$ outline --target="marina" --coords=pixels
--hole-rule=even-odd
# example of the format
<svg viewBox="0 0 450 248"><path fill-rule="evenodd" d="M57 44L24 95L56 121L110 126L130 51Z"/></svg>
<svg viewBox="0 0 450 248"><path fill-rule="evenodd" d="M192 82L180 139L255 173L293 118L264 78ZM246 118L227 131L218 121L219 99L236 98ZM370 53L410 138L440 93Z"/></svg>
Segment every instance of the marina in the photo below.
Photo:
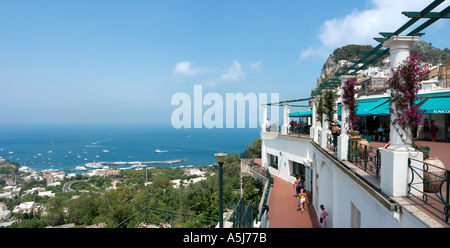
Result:
<svg viewBox="0 0 450 248"><path fill-rule="evenodd" d="M183 159L174 159L176 160L155 161L125 161L107 162L103 162L87 163L83 165L76 166L63 169L60 171L65 171L63 172L74 170L85 170L88 168L95 169L108 167L109 169L109 165L116 166L120 166L129 165L132 167L119 168L122 169L143 168L150 164L154 165L155 164L167 164L172 165L170 164L182 162L185 160Z"/></svg>

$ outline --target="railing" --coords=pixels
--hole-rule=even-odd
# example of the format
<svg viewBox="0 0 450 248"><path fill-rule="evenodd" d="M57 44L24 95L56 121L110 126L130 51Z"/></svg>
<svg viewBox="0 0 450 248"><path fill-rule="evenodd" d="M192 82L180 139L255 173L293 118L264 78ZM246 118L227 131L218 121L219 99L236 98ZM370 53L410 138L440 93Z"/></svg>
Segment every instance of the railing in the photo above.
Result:
<svg viewBox="0 0 450 248"><path fill-rule="evenodd" d="M245 207L244 199L242 197L237 204L233 212L229 218L228 221L233 222L233 228L252 228L254 219L253 216L253 208L250 201L247 205L247 207Z"/></svg>
<svg viewBox="0 0 450 248"><path fill-rule="evenodd" d="M264 206L267 205L269 193L270 193L271 186L273 183L273 179L268 169L264 168L260 165L256 164L253 159L248 160L242 159L243 162L248 166L250 171L254 176L259 176L257 177L261 178L266 181L264 184L264 188L263 192L264 192L258 205L259 221L263 221L264 215L266 213L265 217L267 217L267 211L265 211ZM262 228L265 225L261 225Z"/></svg>
<svg viewBox="0 0 450 248"><path fill-rule="evenodd" d="M353 163L357 166L365 171L370 174L376 176L377 179L379 179L381 166L381 155L379 149L359 143L354 140L350 140L348 150L349 152L348 157L349 161Z"/></svg>
<svg viewBox="0 0 450 248"><path fill-rule="evenodd" d="M146 206L114 227L115 228L138 228L142 227L165 228L170 227L175 228L180 227L213 228L219 222L219 218L214 218L186 213L162 209L155 208Z"/></svg>
<svg viewBox="0 0 450 248"><path fill-rule="evenodd" d="M421 201L433 209L439 215L443 215L444 220L448 223L450 214L449 196L450 192L449 188L450 184L450 171L425 162L409 158L408 163L411 173L411 180L409 184L409 195ZM412 166L412 161L418 162L423 164L422 168ZM414 178L419 176L418 180ZM412 182L416 181L416 183Z"/></svg>
<svg viewBox="0 0 450 248"><path fill-rule="evenodd" d="M264 128L266 129L265 132L277 133L281 133L280 126L278 124L274 123L273 124L268 126L269 127Z"/></svg>
<svg viewBox="0 0 450 248"><path fill-rule="evenodd" d="M288 130L288 134L291 135L304 136L309 137L310 135L310 126L304 125L306 126L290 126Z"/></svg>
<svg viewBox="0 0 450 248"><path fill-rule="evenodd" d="M261 216L260 221L260 228L269 228L268 219L267 214L269 213L266 211L264 211Z"/></svg>
<svg viewBox="0 0 450 248"><path fill-rule="evenodd" d="M336 152L337 150L337 136L335 135L330 134L332 133L328 133L327 136L327 148L331 150L332 151Z"/></svg>

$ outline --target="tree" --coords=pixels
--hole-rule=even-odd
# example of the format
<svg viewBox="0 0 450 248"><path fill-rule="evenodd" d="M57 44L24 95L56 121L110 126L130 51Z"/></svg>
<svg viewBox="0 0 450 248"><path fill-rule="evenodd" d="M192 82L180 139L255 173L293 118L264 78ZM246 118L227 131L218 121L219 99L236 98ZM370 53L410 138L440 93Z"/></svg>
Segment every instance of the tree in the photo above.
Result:
<svg viewBox="0 0 450 248"><path fill-rule="evenodd" d="M248 144L246 145L247 149L243 152L241 153L240 157L243 158L261 158L261 145L262 141L260 138L256 138L253 142L253 144Z"/></svg>
<svg viewBox="0 0 450 248"><path fill-rule="evenodd" d="M93 193L84 194L80 195L77 199L73 200L72 201L69 207L69 220L74 223L78 225L91 225L93 219L99 215L98 206L99 208L99 201L98 194Z"/></svg>
<svg viewBox="0 0 450 248"><path fill-rule="evenodd" d="M47 225L51 225L52 226L64 224L64 216L65 218L64 209L64 198L60 197L49 198L46 208L46 214L44 217L44 221Z"/></svg>

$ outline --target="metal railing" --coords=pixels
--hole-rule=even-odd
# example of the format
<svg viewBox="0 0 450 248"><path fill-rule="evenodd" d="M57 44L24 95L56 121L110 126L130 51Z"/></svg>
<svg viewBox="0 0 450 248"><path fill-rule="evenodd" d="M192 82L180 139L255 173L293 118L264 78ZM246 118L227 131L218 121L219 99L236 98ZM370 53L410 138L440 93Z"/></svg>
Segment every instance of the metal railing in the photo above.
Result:
<svg viewBox="0 0 450 248"><path fill-rule="evenodd" d="M425 162L410 158L408 160L408 166L411 171L411 180L408 184L408 191L409 195L417 199L433 209L439 215L443 215L443 219L448 223L450 215L450 206L449 202L450 198L449 196L450 192L449 188L450 186L450 171ZM412 166L412 161L423 164L422 168Z"/></svg>
<svg viewBox="0 0 450 248"><path fill-rule="evenodd" d="M142 227L165 228L169 227L176 228L188 227L205 228L214 228L220 219L198 215L156 208L146 206L115 226L114 228L137 228Z"/></svg>
<svg viewBox="0 0 450 248"><path fill-rule="evenodd" d="M335 135L330 134L332 133L328 133L327 136L327 148L334 152L337 152L337 136Z"/></svg>
<svg viewBox="0 0 450 248"><path fill-rule="evenodd" d="M258 209L259 217L257 214L258 221L263 221L263 218L267 218L267 210L266 212L264 206L267 205L269 195L271 187L273 183L273 179L268 169L264 168L260 165L256 164L253 159L248 160L242 159L243 162L249 167L250 171L250 173L266 181L264 184L264 188L262 196L260 201L258 205ZM260 225L260 227L264 227L264 225Z"/></svg>
<svg viewBox="0 0 450 248"><path fill-rule="evenodd" d="M251 203L250 201L245 208L245 203L243 198L241 198L234 209L234 210L230 217L229 217L228 221L233 222L233 228L253 228L254 217L253 212L253 208Z"/></svg>
<svg viewBox="0 0 450 248"><path fill-rule="evenodd" d="M381 155L379 149L359 143L357 140L350 140L348 150L349 154L348 155L348 160L354 164L368 173L375 176L379 180L381 165Z"/></svg>
<svg viewBox="0 0 450 248"><path fill-rule="evenodd" d="M265 210L261 216L260 221L260 228L269 228L269 224L267 214L269 213L266 211Z"/></svg>
<svg viewBox="0 0 450 248"><path fill-rule="evenodd" d="M310 135L310 126L306 125L302 126L290 126L288 130L288 134L291 135L296 135L300 137L301 136L309 137Z"/></svg>

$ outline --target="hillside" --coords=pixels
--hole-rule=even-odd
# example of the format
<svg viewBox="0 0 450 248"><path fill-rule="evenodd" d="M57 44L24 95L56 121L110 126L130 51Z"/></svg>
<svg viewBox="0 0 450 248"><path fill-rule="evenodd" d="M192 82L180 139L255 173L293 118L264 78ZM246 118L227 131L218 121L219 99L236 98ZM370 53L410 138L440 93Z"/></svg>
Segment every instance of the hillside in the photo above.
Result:
<svg viewBox="0 0 450 248"><path fill-rule="evenodd" d="M359 45L351 44L335 49L333 52L327 59L324 64L320 75L317 80L316 88L323 82L331 78L335 78L334 74L341 71L341 68L345 66L351 66L353 63L349 60L356 60L361 58L365 55L361 51L369 51L374 48L370 45ZM426 57L425 62L435 65L440 63L445 64L445 63L450 64L450 49L446 48L442 50L432 46L432 43L428 43L424 41L418 41L411 46L411 53L418 53ZM385 55L376 63L370 66L389 67L389 56Z"/></svg>

